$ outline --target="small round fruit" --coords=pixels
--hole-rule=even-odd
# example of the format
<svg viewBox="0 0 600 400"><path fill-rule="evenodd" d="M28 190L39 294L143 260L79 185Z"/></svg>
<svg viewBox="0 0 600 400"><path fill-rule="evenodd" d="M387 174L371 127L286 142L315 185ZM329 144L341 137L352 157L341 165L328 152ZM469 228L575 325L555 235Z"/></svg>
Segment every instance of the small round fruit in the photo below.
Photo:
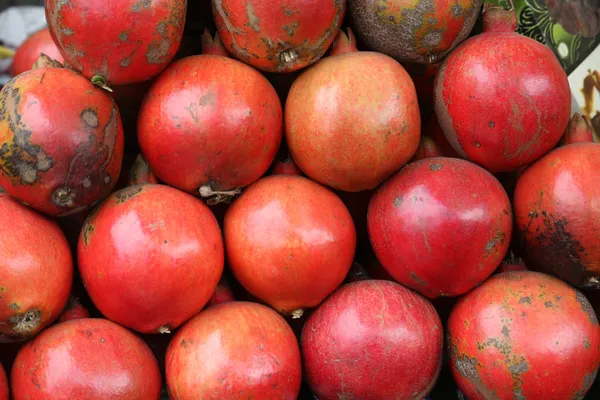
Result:
<svg viewBox="0 0 600 400"><path fill-rule="evenodd" d="M15 76L32 69L34 65L42 53L55 60L62 63L63 59L50 34L49 29L45 28L34 33L25 40L17 49L14 56L11 68L12 75Z"/></svg>
<svg viewBox="0 0 600 400"><path fill-rule="evenodd" d="M11 387L14 400L65 400L69 399L86 400L156 400L160 399L161 378L157 362L151 351L143 341L121 326L104 319L78 319L53 326L25 345L18 354L11 373Z"/></svg>
<svg viewBox="0 0 600 400"><path fill-rule="evenodd" d="M431 303L419 295L394 282L375 280L366 280L344 285L322 304L310 317L302 330L301 345L306 378L316 397L323 400L344 399L396 399L421 400L430 392L436 382L442 363L443 329L439 316Z"/></svg>
<svg viewBox="0 0 600 400"><path fill-rule="evenodd" d="M495 275L458 301L450 316L448 324L448 341L452 373L459 387L469 400L542 399L546 400L583 399L596 377L600 361L600 327L594 310L584 295L558 279L540 273L528 271L517 271Z"/></svg>
<svg viewBox="0 0 600 400"><path fill-rule="evenodd" d="M172 400L196 400L200 392L205 400L237 399L270 399L297 400L300 388L302 368L297 340L292 330L283 318L274 311L263 305L247 302L230 302L214 306L202 312L187 323L178 331L168 347L166 359L166 377L168 390Z"/></svg>

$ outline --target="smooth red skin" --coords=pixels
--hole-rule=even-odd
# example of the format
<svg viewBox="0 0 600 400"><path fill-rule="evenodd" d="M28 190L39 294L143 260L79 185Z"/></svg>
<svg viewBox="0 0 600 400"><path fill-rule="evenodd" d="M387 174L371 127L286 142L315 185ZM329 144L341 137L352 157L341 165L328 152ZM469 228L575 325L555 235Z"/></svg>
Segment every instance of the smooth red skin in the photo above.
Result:
<svg viewBox="0 0 600 400"><path fill-rule="evenodd" d="M204 400L239 399L273 399L294 400L298 398L300 387L302 370L300 353L294 333L284 319L270 308L256 303L244 302L230 302L212 307L199 314L181 328L171 342L167 351L166 364L166 379L171 400L198 400L199 393Z"/></svg>
<svg viewBox="0 0 600 400"><path fill-rule="evenodd" d="M212 0L214 19L220 35L227 49L237 58L260 70L270 72L289 72L301 69L318 61L331 45L344 19L346 8L346 0L290 0L280 1ZM299 57L294 63L282 62L281 53L294 49Z"/></svg>
<svg viewBox="0 0 600 400"><path fill-rule="evenodd" d="M501 184L487 171L468 161L451 158L441 158L426 159L409 164L378 189L371 200L367 216L369 235L374 252L382 265L395 280L431 298L442 296L456 296L464 294L491 275L501 262L508 250L512 231L512 217L510 201Z"/></svg>
<svg viewBox="0 0 600 400"><path fill-rule="evenodd" d="M443 157L444 155L442 151L434 140L428 136L421 135L421 138L418 149L413 158L412 161L417 161L423 159L435 157Z"/></svg>
<svg viewBox="0 0 600 400"><path fill-rule="evenodd" d="M65 322L70 320L81 319L90 317L88 310L84 306L80 304L78 300L74 298L70 298L70 302L62 313L58 321L61 322Z"/></svg>
<svg viewBox="0 0 600 400"><path fill-rule="evenodd" d="M206 307L209 307L228 302L231 302L236 300L227 280L223 277L222 277L214 293L206 305Z"/></svg>
<svg viewBox="0 0 600 400"><path fill-rule="evenodd" d="M281 161L276 161L273 166L272 171L272 175L295 175L302 176L303 174L301 170L297 166L291 158Z"/></svg>
<svg viewBox="0 0 600 400"><path fill-rule="evenodd" d="M42 53L57 61L62 63L64 61L50 34L49 30L45 28L29 36L19 47L16 51L12 61L11 72L13 76L15 76L32 69L34 64Z"/></svg>
<svg viewBox="0 0 600 400"><path fill-rule="evenodd" d="M14 400L140 400L156 400L160 398L161 379L157 362L148 346L139 338L121 326L104 319L79 319L55 325L24 346L17 357L11 373L11 386Z"/></svg>
<svg viewBox="0 0 600 400"><path fill-rule="evenodd" d="M410 77L401 65L391 58L380 53L368 52L350 52L326 58L302 74L293 84L287 99L285 110L286 138L291 155L298 166L311 179L339 190L354 192L373 189L410 160L416 151L420 136L421 123L415 87Z"/></svg>
<svg viewBox="0 0 600 400"><path fill-rule="evenodd" d="M438 122L437 118L434 113L430 118L425 127L423 133L433 138L436 144L441 151L443 156L447 157L462 158L452 147L448 142Z"/></svg>
<svg viewBox="0 0 600 400"><path fill-rule="evenodd" d="M14 143L17 136L10 126L20 117L21 127L16 133L23 135L24 130L31 131L31 136L24 140L27 145L39 146L42 153L35 157L26 152L24 146L18 146L22 155L16 157L17 164L12 158L10 151L0 157L0 184L9 194L39 211L54 216L62 216L77 212L102 199L110 193L118 179L123 158L124 137L119 111L116 105L104 91L96 87L88 80L72 71L62 68L44 68L29 71L16 77L5 86L0 94L0 144L11 149L18 148ZM61 188L68 188L76 193L72 206L62 206L53 199L54 192ZM10 100L11 89L20 91L17 100ZM28 176L18 165L26 166L34 175ZM2 118L2 110L7 111ZM88 115L87 123L84 115Z"/></svg>
<svg viewBox="0 0 600 400"><path fill-rule="evenodd" d="M0 268L0 343L24 340L35 335L58 318L68 300L72 284L73 270L73 263L68 243L57 224L18 202L5 194L0 194ZM37 328L27 333L18 333L13 331L14 325L11 320L33 310L40 310L40 321Z"/></svg>
<svg viewBox="0 0 600 400"><path fill-rule="evenodd" d="M367 280L344 285L322 304L309 318L302 331L301 346L306 379L318 400L357 399L411 399L422 400L434 386L440 371L442 358L443 330L440 319L432 304L422 297L394 282L374 280Z"/></svg>
<svg viewBox="0 0 600 400"><path fill-rule="evenodd" d="M191 56L174 63L156 81L143 103L138 124L138 137L142 152L152 170L161 181L191 193L197 193L201 186L210 184L213 190L223 191L244 187L257 180L267 171L274 159L281 142L283 125L281 104L275 90L259 72L240 62L226 57L212 55Z"/></svg>
<svg viewBox="0 0 600 400"><path fill-rule="evenodd" d="M288 313L299 309L314 307L320 303L342 283L352 264L356 246L356 233L352 217L343 203L333 192L305 178L291 175L266 176L247 189L228 209L224 223L224 235L228 261L233 273L242 286L253 295L269 304L282 313Z"/></svg>
<svg viewBox="0 0 600 400"><path fill-rule="evenodd" d="M0 365L0 400L9 400L9 387L8 383L7 376L3 367L1 363Z"/></svg>
<svg viewBox="0 0 600 400"><path fill-rule="evenodd" d="M456 383L469 400L498 399L516 399L520 389L520 398L553 400L582 399L594 381L600 361L600 328L592 307L582 294L555 278L533 271L519 271L495 275L459 301L452 311L448 324L448 340L451 358L450 363Z"/></svg>
<svg viewBox="0 0 600 400"><path fill-rule="evenodd" d="M176 54L182 39L186 16L187 0L127 0L116 2L110 2L91 0L69 0L67 4L61 0L46 0L45 5L48 25L53 38L65 60L89 78L100 75L110 84L120 85L145 81L157 75L166 67Z"/></svg>
<svg viewBox="0 0 600 400"><path fill-rule="evenodd" d="M485 33L467 39L447 57L437 75L435 85L435 110L441 127L449 143L463 158L467 158L494 173L515 171L537 159L552 149L559 141L570 117L571 103L571 94L566 74L551 49L532 39L516 33Z"/></svg>
<svg viewBox="0 0 600 400"><path fill-rule="evenodd" d="M597 164L600 159L600 144L592 143L579 143L559 147L526 169L518 181L515 189L514 200L515 224L521 238L521 243L528 258L538 266L557 275L573 285L585 285L588 277L600 277L600 215L599 211L600 197L600 171Z"/></svg>
<svg viewBox="0 0 600 400"><path fill-rule="evenodd" d="M198 199L175 189L162 185L139 185L126 188L110 196L86 222L79 240L78 253L79 268L84 285L94 304L107 318L142 333L155 333L164 326L174 329L186 321L202 309L215 291L223 270L224 262L224 252L220 229L210 209Z"/></svg>

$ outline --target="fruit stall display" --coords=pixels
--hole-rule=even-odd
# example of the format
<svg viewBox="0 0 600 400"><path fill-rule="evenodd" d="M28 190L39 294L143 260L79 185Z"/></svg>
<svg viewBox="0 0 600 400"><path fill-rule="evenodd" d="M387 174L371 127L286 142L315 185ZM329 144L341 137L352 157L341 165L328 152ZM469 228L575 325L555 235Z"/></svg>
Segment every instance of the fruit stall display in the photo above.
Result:
<svg viewBox="0 0 600 400"><path fill-rule="evenodd" d="M0 90L0 400L225 400L229 399L342 400L571 400L599 398L600 333L600 144L595 142L595 116L572 112L572 86L554 49L523 34L513 7L474 0L388 1L361 0L211 1L161 0L45 0L47 27L29 37L14 53L11 79ZM600 91L600 77L590 72L590 85ZM594 24L587 23L585 34L598 34Z"/></svg>

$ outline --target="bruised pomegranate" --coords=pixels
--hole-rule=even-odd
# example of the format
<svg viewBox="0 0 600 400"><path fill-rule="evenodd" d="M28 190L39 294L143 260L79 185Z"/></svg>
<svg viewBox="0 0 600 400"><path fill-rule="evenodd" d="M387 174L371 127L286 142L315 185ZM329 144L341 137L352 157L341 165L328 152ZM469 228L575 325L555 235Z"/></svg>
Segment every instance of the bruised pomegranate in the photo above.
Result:
<svg viewBox="0 0 600 400"><path fill-rule="evenodd" d="M410 160L418 147L421 124L415 88L410 77L401 65L389 57L379 53L357 52L351 30L348 37L341 31L332 50L333 56L328 57L303 73L293 84L287 99L285 110L286 138L292 157L301 170L313 180L340 190L352 192L374 189L384 180Z"/></svg>
<svg viewBox="0 0 600 400"><path fill-rule="evenodd" d="M232 204L225 217L224 234L228 260L233 273L242 286L253 295L269 304L282 313L292 313L296 318L304 307L315 307L342 283L352 263L356 245L356 233L352 218L344 204L333 192L305 178L292 175L267 176L248 188L241 197Z"/></svg>
<svg viewBox="0 0 600 400"><path fill-rule="evenodd" d="M450 352L452 372L459 387L469 400L506 399L542 399L546 400L583 399L596 377L600 360L600 327L594 310L584 295L561 281L540 273L528 271L519 271L495 275L473 291L458 301L450 316L448 326L448 343Z"/></svg>
<svg viewBox="0 0 600 400"><path fill-rule="evenodd" d="M161 378L157 363L151 351L143 341L121 326L104 319L78 319L53 326L25 345L16 358L11 375L11 387L14 400L61 400L66 399L89 400L156 400L160 399Z"/></svg>
<svg viewBox="0 0 600 400"><path fill-rule="evenodd" d="M199 194L214 203L225 200L258 179L267 171L274 159L281 141L283 128L281 104L276 92L270 84L259 72L240 62L218 54L207 54L185 58L174 63L155 81L142 106L138 126L138 137L142 152L153 172L161 181L190 193ZM205 34L203 41L210 46L211 37Z"/></svg>
<svg viewBox="0 0 600 400"><path fill-rule="evenodd" d="M217 27L225 45L235 57L263 71L278 72L291 72L305 67L318 61L328 49L338 32L344 18L346 7L346 0L288 0L284 2L272 2L256 0L212 0L213 13Z"/></svg>
<svg viewBox="0 0 600 400"><path fill-rule="evenodd" d="M425 159L410 164L391 178L376 191L370 203L368 213L368 227L371 243L377 257L385 269L399 282L429 297L462 295L491 275L507 253L512 232L512 218L510 201L501 184L490 173L470 162L461 159L439 157Z"/></svg>
<svg viewBox="0 0 600 400"><path fill-rule="evenodd" d="M61 216L77 212L108 195L117 181L123 157L123 132L118 108L109 96L82 76L64 68L42 68L29 71L14 78L5 85L0 94L0 185L12 196L38 210L47 214Z"/></svg>
<svg viewBox="0 0 600 400"><path fill-rule="evenodd" d="M63 59L50 34L49 29L45 28L36 32L27 38L19 47L16 51L13 60L11 68L12 75L15 76L32 69L32 68L42 53L59 62L63 62Z"/></svg>
<svg viewBox="0 0 600 400"><path fill-rule="evenodd" d="M375 280L367 280L344 285L329 298L310 316L302 331L301 344L306 378L316 397L323 400L344 399L395 399L422 400L435 385L442 363L443 330L440 319L431 303L419 295L394 282Z"/></svg>
<svg viewBox="0 0 600 400"><path fill-rule="evenodd" d="M4 368L1 363L0 366L0 400L9 400L9 389L7 377Z"/></svg>
<svg viewBox="0 0 600 400"><path fill-rule="evenodd" d="M388 55L401 62L432 63L438 62L469 35L478 17L482 0L389 0L385 1L371 0L349 0L349 11L358 36L369 48Z"/></svg>
<svg viewBox="0 0 600 400"><path fill-rule="evenodd" d="M29 339L54 321L60 314L68 300L72 284L73 264L70 249L67 241L57 224L19 203L5 194L0 194L0 343L19 341Z"/></svg>
<svg viewBox="0 0 600 400"><path fill-rule="evenodd" d="M271 399L296 400L299 394L302 370L298 344L292 330L283 318L274 311L262 305L248 302L231 302L212 307L202 312L187 323L178 331L168 347L166 361L166 377L168 390L172 400L196 400L199 394L205 399Z"/></svg>
<svg viewBox="0 0 600 400"><path fill-rule="evenodd" d="M600 171L597 164L600 159L600 144L590 143L579 143L559 147L527 168L517 182L514 195L515 220L525 255L539 267L558 276L569 283L582 287L600 288L600 212L598 208L600 201Z"/></svg>
<svg viewBox="0 0 600 400"><path fill-rule="evenodd" d="M559 141L570 117L571 94L566 74L551 49L532 39L516 33L496 32L481 34L468 39L447 57L436 77L435 90L435 110L441 127L448 141L459 154L494 173L515 171L537 159L552 149Z"/></svg>
<svg viewBox="0 0 600 400"><path fill-rule="evenodd" d="M228 302L235 301L234 295L226 279L222 277L218 284L214 293L207 303L206 307L214 306L220 304Z"/></svg>
<svg viewBox="0 0 600 400"><path fill-rule="evenodd" d="M83 227L78 246L78 256L79 268L83 282L91 299L102 314L114 321L142 333L168 333L170 329L176 328L201 310L213 294L223 271L224 253L220 229L215 218L207 206L194 197L168 186L147 184L127 187L113 194L91 214Z"/></svg>
<svg viewBox="0 0 600 400"><path fill-rule="evenodd" d="M65 308L59 318L59 322L63 322L71 320L87 318L91 317L88 311L74 296L70 296L69 300Z"/></svg>
<svg viewBox="0 0 600 400"><path fill-rule="evenodd" d="M83 0L45 0L46 17L51 34L65 60L88 78L98 77L109 84L124 84L145 81L159 74L170 62L179 48L185 23L187 0L123 0L115 2L111 1Z"/></svg>

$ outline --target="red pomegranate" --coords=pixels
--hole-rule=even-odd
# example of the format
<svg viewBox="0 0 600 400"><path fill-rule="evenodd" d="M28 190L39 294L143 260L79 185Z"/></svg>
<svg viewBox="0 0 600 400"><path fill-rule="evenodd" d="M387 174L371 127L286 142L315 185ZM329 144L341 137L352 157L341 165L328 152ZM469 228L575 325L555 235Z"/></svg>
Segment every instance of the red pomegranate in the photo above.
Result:
<svg viewBox="0 0 600 400"><path fill-rule="evenodd" d="M134 163L130 171L129 180L129 185L148 184L155 184L159 183L157 178L152 171L143 156L140 153L136 158Z"/></svg>
<svg viewBox="0 0 600 400"><path fill-rule="evenodd" d="M11 68L12 75L15 76L32 69L34 65L42 53L59 62L63 62L63 59L50 34L49 29L45 28L36 32L27 38L19 47L16 51L13 60Z"/></svg>
<svg viewBox="0 0 600 400"><path fill-rule="evenodd" d="M302 331L301 343L306 379L316 397L322 400L345 399L395 399L422 400L435 385L442 363L443 329L440 319L431 303L419 295L394 282L375 280L367 280L344 285L322 304L309 318Z"/></svg>
<svg viewBox="0 0 600 400"><path fill-rule="evenodd" d="M276 161L273 166L272 171L272 175L296 175L303 176L302 172L297 166L290 155L287 158L281 161Z"/></svg>
<svg viewBox="0 0 600 400"><path fill-rule="evenodd" d="M59 318L58 322L65 322L70 320L81 319L91 317L88 311L76 298L71 295L67 304L65 308Z"/></svg>
<svg viewBox="0 0 600 400"><path fill-rule="evenodd" d="M228 302L231 302L236 300L228 282L225 277L222 277L218 284L216 289L214 293L207 303L205 307L209 307Z"/></svg>
<svg viewBox="0 0 600 400"><path fill-rule="evenodd" d="M80 237L78 249L78 260L81 277L91 299L102 314L114 321L142 333L166 333L182 324L202 309L215 291L223 270L224 252L220 229L215 218L206 205L192 196L168 186L147 184L127 187L111 195L87 220Z"/></svg>
<svg viewBox="0 0 600 400"><path fill-rule="evenodd" d="M287 99L285 110L286 138L292 157L301 170L313 180L340 190L352 192L374 189L384 180L410 160L418 147L421 124L414 83L402 66L391 58L379 53L357 51L352 33L349 29L349 37L340 31L331 55L304 72L293 84Z"/></svg>
<svg viewBox="0 0 600 400"><path fill-rule="evenodd" d="M566 74L551 49L532 39L516 33L504 32L482 33L467 39L446 58L436 77L435 90L435 110L441 127L448 141L459 154L493 172L510 172L530 163L550 151L559 141L569 119L571 106L571 94Z"/></svg>
<svg viewBox="0 0 600 400"><path fill-rule="evenodd" d="M240 62L216 53L221 52L222 47L211 42L210 34L205 33L203 40L205 50L210 49L209 54L184 58L174 63L156 80L142 106L138 127L138 137L142 152L153 172L161 181L190 193L199 194L215 203L228 199L242 188L257 180L267 171L274 159L282 138L282 115L281 104L276 92L270 84L259 72Z"/></svg>
<svg viewBox="0 0 600 400"><path fill-rule="evenodd" d="M539 267L558 276L569 283L582 287L600 288L600 213L598 208L600 203L600 171L597 164L600 159L600 144L590 143L579 143L559 147L527 168L517 182L514 195L514 203L515 220L525 255Z"/></svg>
<svg viewBox="0 0 600 400"><path fill-rule="evenodd" d="M297 318L303 308L315 307L342 283L352 264L356 245L356 234L351 215L340 199L333 192L305 178L292 175L267 176L247 189L243 195L231 205L225 217L224 234L227 256L232 272L243 287L253 295L269 304L282 313L290 313Z"/></svg>
<svg viewBox="0 0 600 400"><path fill-rule="evenodd" d="M235 57L263 71L280 72L291 72L305 67L318 61L328 49L338 32L344 18L346 9L346 0L289 0L282 2L231 0L212 0L213 13L216 25L225 45Z"/></svg>
<svg viewBox="0 0 600 400"><path fill-rule="evenodd" d="M57 319L67 302L72 285L73 265L71 254L67 240L57 224L18 202L5 194L0 194L0 281L0 343L26 340L33 336Z"/></svg>
<svg viewBox="0 0 600 400"><path fill-rule="evenodd" d="M299 394L302 370L298 344L292 330L283 318L271 309L259 304L247 302L230 302L212 307L204 311L183 326L177 333L168 347L166 361L166 379L171 400L196 400L201 392L203 399L271 399L296 400Z"/></svg>
<svg viewBox="0 0 600 400"><path fill-rule="evenodd" d="M41 68L29 71L14 78L6 84L0 93L0 184L6 192L35 209L50 215L61 216L77 212L108 195L114 186L119 175L123 156L123 133L118 108L109 96L82 76L65 68Z"/></svg>
<svg viewBox="0 0 600 400"><path fill-rule="evenodd" d="M537 272L519 271L495 275L473 291L460 299L450 315L448 326L448 342L452 372L458 386L469 400L510 399L578 400L583 398L595 380L600 362L600 327L594 310L584 295L558 279Z"/></svg>
<svg viewBox="0 0 600 400"><path fill-rule="evenodd" d="M581 143L594 142L593 132L593 128L589 119L587 116L575 113L569 122L559 144L564 145L576 143Z"/></svg>
<svg viewBox="0 0 600 400"><path fill-rule="evenodd" d="M165 0L161 1L143 0L125 0L116 2L89 0L45 0L46 17L52 36L65 60L89 78L98 77L108 84L124 84L145 81L159 74L170 62L179 48L185 23L187 0Z"/></svg>
<svg viewBox="0 0 600 400"><path fill-rule="evenodd" d="M65 400L69 399L86 400L156 400L160 399L161 378L157 362L148 346L139 338L121 326L104 319L78 319L55 325L24 346L16 358L11 375L11 386L14 400Z"/></svg>
<svg viewBox="0 0 600 400"><path fill-rule="evenodd" d="M420 141L417 151L413 157L412 161L417 161L423 159L435 157L440 157L444 156L444 155L441 149L437 144L431 137L422 134Z"/></svg>
<svg viewBox="0 0 600 400"><path fill-rule="evenodd" d="M3 367L1 363L0 365L0 400L9 400L9 388L8 383L7 376Z"/></svg>
<svg viewBox="0 0 600 400"><path fill-rule="evenodd" d="M489 276L498 267L508 250L512 231L512 217L510 201L501 184L489 172L466 160L439 157L425 159L410 164L391 178L377 190L370 203L368 213L368 226L370 239L377 258L395 280L431 298L439 296L457 296L466 293Z"/></svg>
<svg viewBox="0 0 600 400"><path fill-rule="evenodd" d="M515 32L518 26L516 14L511 0L510 0L506 7L485 2L483 6L482 17L483 26L482 27L483 32Z"/></svg>

